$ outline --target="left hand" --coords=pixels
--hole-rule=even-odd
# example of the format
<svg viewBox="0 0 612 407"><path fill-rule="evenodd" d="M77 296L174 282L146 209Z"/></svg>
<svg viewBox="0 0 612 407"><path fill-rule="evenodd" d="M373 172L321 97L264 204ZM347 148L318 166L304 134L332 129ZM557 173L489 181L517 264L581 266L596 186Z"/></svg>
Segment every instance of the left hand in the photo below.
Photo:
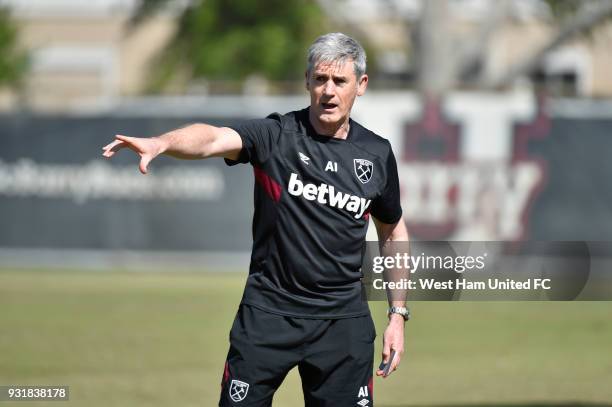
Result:
<svg viewBox="0 0 612 407"><path fill-rule="evenodd" d="M391 352L391 348L395 350L395 355L391 364L388 375L395 371L399 365L404 351L404 325L405 321L401 315L392 314L388 325L383 336L383 345L382 358L383 362L388 363ZM375 375L385 378L383 370L378 369Z"/></svg>

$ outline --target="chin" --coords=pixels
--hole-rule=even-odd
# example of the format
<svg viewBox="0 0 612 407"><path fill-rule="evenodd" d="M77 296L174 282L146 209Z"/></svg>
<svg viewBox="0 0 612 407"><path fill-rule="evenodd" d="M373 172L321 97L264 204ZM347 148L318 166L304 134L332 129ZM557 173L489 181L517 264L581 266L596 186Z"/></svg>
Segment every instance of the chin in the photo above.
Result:
<svg viewBox="0 0 612 407"><path fill-rule="evenodd" d="M318 119L322 122L329 123L335 123L339 121L340 121L341 116L337 113L328 113L322 112L318 115Z"/></svg>

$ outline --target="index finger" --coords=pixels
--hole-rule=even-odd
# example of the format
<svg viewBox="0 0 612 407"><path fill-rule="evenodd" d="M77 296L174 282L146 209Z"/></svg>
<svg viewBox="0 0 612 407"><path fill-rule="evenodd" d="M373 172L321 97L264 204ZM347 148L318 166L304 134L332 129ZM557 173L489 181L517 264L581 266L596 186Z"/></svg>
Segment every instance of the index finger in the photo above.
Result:
<svg viewBox="0 0 612 407"><path fill-rule="evenodd" d="M385 376L389 375L396 370L399 365L401 360L401 356L400 353L393 350L392 353L391 359L388 368L387 373L386 371Z"/></svg>
<svg viewBox="0 0 612 407"><path fill-rule="evenodd" d="M119 140L116 140L111 143L104 147L103 146L103 151L102 155L107 158L109 158L113 156L117 151L127 146L128 145L124 142Z"/></svg>
<svg viewBox="0 0 612 407"><path fill-rule="evenodd" d="M124 143L124 141L120 140L114 140L114 141L110 143L103 147L102 148L103 150L107 150L111 149L116 146Z"/></svg>

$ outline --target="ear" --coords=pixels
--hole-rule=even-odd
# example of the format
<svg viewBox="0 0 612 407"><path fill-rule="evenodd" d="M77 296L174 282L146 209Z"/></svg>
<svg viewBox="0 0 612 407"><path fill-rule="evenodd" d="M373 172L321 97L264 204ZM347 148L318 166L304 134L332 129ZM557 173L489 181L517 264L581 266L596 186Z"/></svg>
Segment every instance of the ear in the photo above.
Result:
<svg viewBox="0 0 612 407"><path fill-rule="evenodd" d="M367 88L368 80L368 76L369 75L365 74L361 76L358 82L358 86L357 95L360 96L361 96L366 93L365 92Z"/></svg>
<svg viewBox="0 0 612 407"><path fill-rule="evenodd" d="M310 91L309 90L309 75L308 71L305 71L304 75L305 79L305 86L306 90Z"/></svg>

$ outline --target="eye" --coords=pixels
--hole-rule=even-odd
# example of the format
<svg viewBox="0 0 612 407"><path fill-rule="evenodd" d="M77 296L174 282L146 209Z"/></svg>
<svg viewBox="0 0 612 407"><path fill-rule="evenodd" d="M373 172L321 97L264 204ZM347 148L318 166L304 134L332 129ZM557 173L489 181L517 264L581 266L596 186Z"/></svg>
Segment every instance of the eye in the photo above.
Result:
<svg viewBox="0 0 612 407"><path fill-rule="evenodd" d="M316 81L321 82L325 82L326 80L326 78L322 75L316 75L315 78Z"/></svg>

